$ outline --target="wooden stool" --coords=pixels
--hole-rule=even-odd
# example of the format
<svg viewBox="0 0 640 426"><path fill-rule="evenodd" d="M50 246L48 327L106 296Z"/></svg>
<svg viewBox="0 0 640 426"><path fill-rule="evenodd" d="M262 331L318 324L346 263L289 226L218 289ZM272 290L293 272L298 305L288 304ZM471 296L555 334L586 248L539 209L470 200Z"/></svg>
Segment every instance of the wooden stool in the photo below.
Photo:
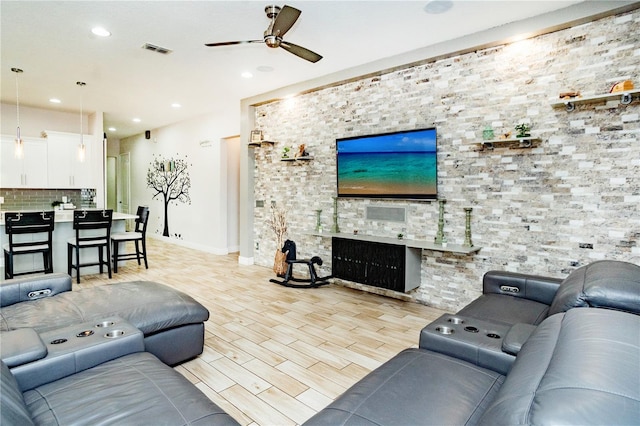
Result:
<svg viewBox="0 0 640 426"><path fill-rule="evenodd" d="M53 273L53 245L52 236L54 229L55 214L53 210L43 212L5 212L5 227L9 242L4 245L5 278L10 279L18 275L22 275L32 273ZM24 272L14 272L14 256L41 253L43 256L43 269ZM26 236L28 234L38 235L26 240L15 240L16 235Z"/></svg>
<svg viewBox="0 0 640 426"><path fill-rule="evenodd" d="M99 266L100 273L103 273L103 266L107 266L109 279L112 279L111 259L110 240L113 210L74 210L73 215L73 227L76 236L68 240L67 244L68 270L68 274L72 276L72 269L76 269L76 275L77 283L80 284L80 268L88 266ZM81 263L80 256L80 249L97 248L98 254L98 262ZM106 248L106 258L102 252ZM75 262L72 260L75 252Z"/></svg>

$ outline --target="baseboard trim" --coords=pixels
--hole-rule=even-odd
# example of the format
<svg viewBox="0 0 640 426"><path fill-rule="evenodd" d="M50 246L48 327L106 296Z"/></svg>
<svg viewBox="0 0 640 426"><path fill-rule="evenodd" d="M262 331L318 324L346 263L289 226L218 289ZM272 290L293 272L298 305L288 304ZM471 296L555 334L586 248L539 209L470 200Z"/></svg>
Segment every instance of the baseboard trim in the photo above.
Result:
<svg viewBox="0 0 640 426"><path fill-rule="evenodd" d="M148 235L148 237L163 241L172 244L201 251L218 255L226 255L230 253L229 249L221 249L194 243L184 241L158 235Z"/></svg>

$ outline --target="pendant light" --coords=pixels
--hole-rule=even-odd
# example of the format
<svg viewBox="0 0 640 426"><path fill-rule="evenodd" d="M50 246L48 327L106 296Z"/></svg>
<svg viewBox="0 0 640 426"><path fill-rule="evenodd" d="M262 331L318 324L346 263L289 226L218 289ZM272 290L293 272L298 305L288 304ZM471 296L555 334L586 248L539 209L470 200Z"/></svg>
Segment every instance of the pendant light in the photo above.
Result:
<svg viewBox="0 0 640 426"><path fill-rule="evenodd" d="M12 72L16 73L16 117L17 125L15 142L14 153L15 158L22 159L24 155L24 146L23 141L21 137L20 131L19 110L19 94L18 75L24 71L18 68L11 68Z"/></svg>
<svg viewBox="0 0 640 426"><path fill-rule="evenodd" d="M78 150L78 160L83 163L85 159L86 149L83 138L83 106L82 89L87 83L79 81L75 83L80 87L81 91L80 101L80 142Z"/></svg>

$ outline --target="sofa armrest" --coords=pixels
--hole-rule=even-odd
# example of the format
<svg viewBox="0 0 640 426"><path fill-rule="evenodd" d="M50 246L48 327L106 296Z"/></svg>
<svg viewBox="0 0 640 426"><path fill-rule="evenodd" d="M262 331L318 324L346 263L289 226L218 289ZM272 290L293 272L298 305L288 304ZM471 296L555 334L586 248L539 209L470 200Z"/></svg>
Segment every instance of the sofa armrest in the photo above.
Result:
<svg viewBox="0 0 640 426"><path fill-rule="evenodd" d="M53 274L48 274L8 280L0 283L0 307L8 306L20 302L34 300L55 295L56 294L73 290L71 278L68 274L58 273Z"/></svg>
<svg viewBox="0 0 640 426"><path fill-rule="evenodd" d="M503 271L488 271L483 278L483 294L501 294L524 298L545 304L550 305L563 279Z"/></svg>
<svg viewBox="0 0 640 426"><path fill-rule="evenodd" d="M30 328L23 328L0 333L0 357L5 364L10 368L38 360L44 358L47 354L47 348L43 341L35 330Z"/></svg>
<svg viewBox="0 0 640 426"><path fill-rule="evenodd" d="M512 325L511 327L505 336L502 342L502 348L503 352L516 356L519 352L522 346L528 339L537 327L535 325L520 323Z"/></svg>
<svg viewBox="0 0 640 426"><path fill-rule="evenodd" d="M119 317L106 317L99 321L92 321L39 333L40 337L46 346L47 352L45 357L31 362L15 366L11 370L20 388L23 392L77 373L122 356L137 352L143 352L145 348L143 334L140 330Z"/></svg>

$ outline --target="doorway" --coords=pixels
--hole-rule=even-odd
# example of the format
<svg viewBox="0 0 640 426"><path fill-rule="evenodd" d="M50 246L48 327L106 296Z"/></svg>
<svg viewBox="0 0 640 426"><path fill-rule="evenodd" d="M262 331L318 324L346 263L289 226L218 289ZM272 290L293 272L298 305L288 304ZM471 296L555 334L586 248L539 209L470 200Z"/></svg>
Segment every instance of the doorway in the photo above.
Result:
<svg viewBox="0 0 640 426"><path fill-rule="evenodd" d="M118 155L117 169L118 169L116 186L118 195L117 200L118 205L117 207L117 211L123 213L130 213L130 154L129 152Z"/></svg>
<svg viewBox="0 0 640 426"><path fill-rule="evenodd" d="M107 200L106 204L108 209L112 209L113 211L117 211L117 157L108 156L106 160L106 186Z"/></svg>

